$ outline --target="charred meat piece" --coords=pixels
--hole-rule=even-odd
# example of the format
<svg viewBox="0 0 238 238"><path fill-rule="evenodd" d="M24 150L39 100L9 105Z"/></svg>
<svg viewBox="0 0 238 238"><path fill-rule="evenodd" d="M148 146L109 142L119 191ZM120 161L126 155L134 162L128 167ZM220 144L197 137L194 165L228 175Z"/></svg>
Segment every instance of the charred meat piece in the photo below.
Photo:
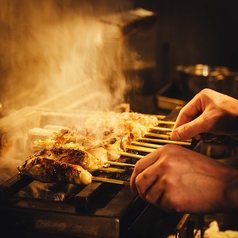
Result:
<svg viewBox="0 0 238 238"><path fill-rule="evenodd" d="M63 151L63 155L61 159L59 160L62 162L79 165L83 167L85 169L90 172L103 168L104 164L104 163L102 160L98 159L86 151L70 149L56 149L62 151Z"/></svg>
<svg viewBox="0 0 238 238"><path fill-rule="evenodd" d="M27 175L39 181L47 183L53 183L57 182L77 184L84 184L86 185L92 182L92 175L87 171L81 167L82 166L62 162L43 157L35 157L26 161L20 166L18 168L19 172L23 174Z"/></svg>
<svg viewBox="0 0 238 238"><path fill-rule="evenodd" d="M50 149L44 149L37 152L32 156L29 157L29 159L38 158L46 158L54 160L61 162L72 164L79 165L89 172L92 172L101 168L105 165L103 161L96 158L86 151L72 149L56 148L52 148Z"/></svg>

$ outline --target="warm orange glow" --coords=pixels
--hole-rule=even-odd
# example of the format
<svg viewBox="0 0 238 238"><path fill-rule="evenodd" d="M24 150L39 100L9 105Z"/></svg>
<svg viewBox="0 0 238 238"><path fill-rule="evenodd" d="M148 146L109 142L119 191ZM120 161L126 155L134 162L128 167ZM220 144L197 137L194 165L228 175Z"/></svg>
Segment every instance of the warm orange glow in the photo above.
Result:
<svg viewBox="0 0 238 238"><path fill-rule="evenodd" d="M69 88L81 82L88 81L93 81L81 91L71 97L82 98L87 92L98 91L102 92L102 96L100 100L92 102L92 107L102 109L108 108L112 104L119 100L123 100L123 96L125 88L125 81L123 73L121 69L121 50L123 42L119 28L101 22L100 19L109 13L101 11L89 1L36 1L28 0L16 1L1 1L0 20L3 26L0 30L2 32L0 42L1 47L0 52L5 65L6 75L1 74L2 87L1 90L0 102L6 107L19 109L28 105L33 105L44 100L61 91ZM125 55L129 51L124 51L123 58L129 58Z"/></svg>
<svg viewBox="0 0 238 238"><path fill-rule="evenodd" d="M84 1L22 0L4 1L0 0L0 30L1 34L0 41L0 101L4 109L19 110L28 106L41 105L41 102L58 94L69 91L70 98L60 98L57 104L50 105L51 109L66 110L61 106L63 100L70 100L72 106L75 99L90 98L89 94L97 96L97 101L93 97L83 110L106 110L120 101L124 101L125 83L125 78L122 71L122 63L123 57L127 59L130 52L124 48L123 41L119 27L109 25L100 21L101 17L105 17L107 6L98 8L92 4L92 1ZM22 147L27 144L27 134L25 128L18 128L0 139L0 144L2 156L0 160L0 168L5 167L13 168L13 173L17 172L16 167L21 163L17 158L25 148L17 148L19 140ZM2 182L11 175L8 170L1 170ZM123 10L122 6L117 2L119 8ZM20 161L26 158L20 155ZM77 90L69 90L73 87ZM73 110L73 106L67 109ZM83 87L78 87L79 83Z"/></svg>

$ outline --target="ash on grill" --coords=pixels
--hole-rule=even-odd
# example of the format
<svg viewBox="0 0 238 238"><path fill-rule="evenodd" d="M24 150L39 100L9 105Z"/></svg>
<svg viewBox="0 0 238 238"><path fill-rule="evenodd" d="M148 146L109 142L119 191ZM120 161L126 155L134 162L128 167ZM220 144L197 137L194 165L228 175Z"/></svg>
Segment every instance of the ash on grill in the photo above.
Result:
<svg viewBox="0 0 238 238"><path fill-rule="evenodd" d="M0 201L1 219L0 223L1 229L7 232L9 236L26 237L34 235L34 237L74 237L108 237L112 238L127 237L166 237L170 234L175 232L181 218L184 219L178 233L183 229L187 229L186 223L192 223L197 225L197 216L194 223L193 216L188 216L184 217L184 214L167 214L156 208L144 202L140 198L132 196L129 186L123 184L114 184L115 181L129 181L132 168L128 166L123 167L111 166L119 172L107 173L100 171L95 172L93 176L107 177L114 182L93 182L87 186L83 185L61 184L43 184L25 175L16 174L6 181L0 187ZM177 109L167 116L157 116L162 120L159 125L160 129L156 128L152 128L143 138L133 142L127 146L127 151L121 154L121 162L126 163L134 163L146 154L152 151L166 143L177 143L170 140L168 135L167 128L171 127L177 116L179 109ZM58 120L57 116L65 117L65 123L72 122L72 113L70 117L65 113L57 113L36 111L30 113L31 121L35 121L35 125L29 124L33 127L42 127L63 120ZM27 132L29 130L28 120L23 120L21 125ZM193 148L192 142L184 142L183 146ZM78 114L74 114L77 122L79 118ZM63 126L56 123L55 128ZM169 125L163 123L167 121L171 121ZM38 118L38 120L31 120L34 118Z"/></svg>

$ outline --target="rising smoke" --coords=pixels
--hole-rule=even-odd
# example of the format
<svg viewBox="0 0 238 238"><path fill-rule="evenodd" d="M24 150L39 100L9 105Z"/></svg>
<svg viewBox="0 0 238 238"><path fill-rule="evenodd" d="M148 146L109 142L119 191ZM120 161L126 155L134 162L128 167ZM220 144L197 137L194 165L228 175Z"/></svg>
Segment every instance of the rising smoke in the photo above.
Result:
<svg viewBox="0 0 238 238"><path fill-rule="evenodd" d="M122 71L122 64L123 58L129 58L129 51L124 48L120 30L117 26L103 23L100 19L110 14L119 13L131 7L130 1L86 0L14 0L8 1L0 0L0 30L1 34L0 41L0 102L3 106L3 110L18 110L28 106L33 106L61 92L84 82L84 87L72 94L72 98L76 100L92 92L100 92L100 100L95 100L87 105L87 109L107 110L118 102L123 101L126 85L125 78ZM27 135L22 135L20 127L8 139L1 135L0 148L2 153L6 144L7 155L0 159L0 166L7 164L15 170L19 163L15 158L14 152L17 148L9 148L14 140L16 134L23 144L27 141ZM1 177L10 177L9 169L1 171ZM61 110L62 101L69 100L68 98L63 98L54 106Z"/></svg>
<svg viewBox="0 0 238 238"><path fill-rule="evenodd" d="M65 0L19 0L7 1L1 0L0 17L0 29L1 33L0 44L0 82L1 90L0 101L5 108L9 108L18 109L30 105L34 105L54 95L83 81L91 80L93 83L93 87L89 87L82 90L82 92L96 90L102 92L102 97L99 104L95 102L91 104L104 109L110 106L108 103L123 99L125 87L125 80L121 68L121 51L123 41L120 37L120 31L117 27L102 23L101 19L108 14L117 13L129 8L131 4L130 1L116 1L112 4L113 1ZM77 95L71 96L81 97L81 91Z"/></svg>

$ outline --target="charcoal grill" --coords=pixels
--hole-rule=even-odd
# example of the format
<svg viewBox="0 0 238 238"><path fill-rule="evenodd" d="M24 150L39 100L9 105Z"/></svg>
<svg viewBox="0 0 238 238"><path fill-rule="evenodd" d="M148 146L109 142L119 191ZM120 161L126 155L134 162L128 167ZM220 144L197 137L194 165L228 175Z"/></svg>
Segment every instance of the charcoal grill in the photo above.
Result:
<svg viewBox="0 0 238 238"><path fill-rule="evenodd" d="M125 238L130 237L166 237L170 234L176 232L179 237L195 237L194 228L200 226L201 218L185 214L171 213L168 214L132 195L128 185L99 182L94 182L89 185L63 185L47 184L46 189L40 189L36 196L34 192L39 183L31 178L17 173L14 173L0 185L0 190L1 230L6 232L9 237L98 237L118 238L121 237ZM66 112L36 109L34 108L24 108L13 115L3 118L1 122L1 141L8 141L16 150L12 153L17 157L26 158L25 154L30 152L32 148L32 141L40 135L45 136L50 132L71 124L79 123L92 114L94 112ZM165 143L177 143L170 140L166 130L157 131L158 128L153 128L140 140L133 142L121 156L124 162L127 159L134 161ZM160 127L169 127L163 124L164 121L174 122L178 113L179 109L175 109L168 116L160 115L158 117L161 121ZM191 148L194 146L191 142L184 142L183 146ZM13 133L22 132L18 137L13 138ZM6 163L2 169L8 170ZM8 131L4 130L7 123ZM24 139L21 135L27 135ZM19 120L15 121L17 115Z"/></svg>

